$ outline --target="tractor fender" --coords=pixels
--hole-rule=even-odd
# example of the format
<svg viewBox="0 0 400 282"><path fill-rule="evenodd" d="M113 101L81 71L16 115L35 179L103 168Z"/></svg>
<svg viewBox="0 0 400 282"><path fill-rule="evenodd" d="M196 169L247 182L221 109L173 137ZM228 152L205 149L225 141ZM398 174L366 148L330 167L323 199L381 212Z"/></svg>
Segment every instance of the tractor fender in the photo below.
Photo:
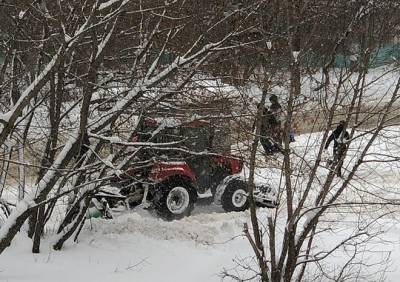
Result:
<svg viewBox="0 0 400 282"><path fill-rule="evenodd" d="M153 167L150 173L150 179L154 181L155 182L162 182L166 180L167 179L178 176L189 179L192 185L196 182L196 178L194 174L186 162L160 162Z"/></svg>
<svg viewBox="0 0 400 282"><path fill-rule="evenodd" d="M213 163L226 169L230 171L231 174L237 174L241 172L243 167L243 162L241 159L233 157L224 156L220 155L222 156L212 156L211 158L213 162Z"/></svg>
<svg viewBox="0 0 400 282"><path fill-rule="evenodd" d="M238 174L236 174L228 176L217 186L216 191L214 198L214 203L217 205L221 205L221 198L227 186L231 181L236 180L240 180L244 182L246 182L245 181L242 176Z"/></svg>

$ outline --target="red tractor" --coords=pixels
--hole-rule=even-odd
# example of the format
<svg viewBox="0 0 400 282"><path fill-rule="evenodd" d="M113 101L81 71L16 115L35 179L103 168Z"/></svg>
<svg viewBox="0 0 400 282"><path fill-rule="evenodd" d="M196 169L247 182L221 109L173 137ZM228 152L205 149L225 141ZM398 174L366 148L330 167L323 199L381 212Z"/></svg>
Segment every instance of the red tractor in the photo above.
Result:
<svg viewBox="0 0 400 282"><path fill-rule="evenodd" d="M121 189L120 193L131 207L139 204L143 204L154 208L159 215L168 220L181 218L190 215L199 196L213 196L215 203L221 204L225 211L242 211L248 208L248 192L246 181L240 176L243 166L243 160L229 155L230 149L229 135L222 129L217 128L207 121L194 121L181 124L171 120L145 119L134 141L147 142L160 145L145 148L138 152L138 160L134 162L136 166L129 169L119 176L116 182ZM271 207L276 207L276 192L266 185L258 185L254 195L257 202L262 206ZM103 191L99 196L106 196Z"/></svg>

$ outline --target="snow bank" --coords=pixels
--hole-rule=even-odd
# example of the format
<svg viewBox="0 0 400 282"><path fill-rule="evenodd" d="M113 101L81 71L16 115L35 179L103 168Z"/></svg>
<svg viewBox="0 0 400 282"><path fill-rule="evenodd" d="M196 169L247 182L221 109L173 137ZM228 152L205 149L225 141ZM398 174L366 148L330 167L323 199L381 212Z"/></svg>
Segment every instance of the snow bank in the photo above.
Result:
<svg viewBox="0 0 400 282"><path fill-rule="evenodd" d="M148 237L159 240L167 240L192 241L203 244L212 244L227 240L236 235L241 233L242 227L248 217L247 212L239 213L204 213L196 214L178 221L167 222L159 218L155 215L151 215L148 211L140 210L137 212L124 214L112 220L93 219L91 226L86 227L92 229L92 232L103 234L141 234Z"/></svg>
<svg viewBox="0 0 400 282"><path fill-rule="evenodd" d="M247 240L241 235L243 223L248 217L248 213L222 213L216 212L216 206L197 206L193 216L177 221L167 222L159 219L143 210L139 210L121 215L113 220L92 220L82 232L78 244L67 242L63 251L59 252L53 251L50 244L51 238L43 240L40 254L31 254L31 240L21 235L16 239L12 248L8 248L0 258L0 281L27 282L68 282L72 281L121 282L131 281L152 282L156 281L171 282L189 281L194 282L216 282L221 281L220 274L224 268L231 269L236 266L232 259L249 257L251 253Z"/></svg>

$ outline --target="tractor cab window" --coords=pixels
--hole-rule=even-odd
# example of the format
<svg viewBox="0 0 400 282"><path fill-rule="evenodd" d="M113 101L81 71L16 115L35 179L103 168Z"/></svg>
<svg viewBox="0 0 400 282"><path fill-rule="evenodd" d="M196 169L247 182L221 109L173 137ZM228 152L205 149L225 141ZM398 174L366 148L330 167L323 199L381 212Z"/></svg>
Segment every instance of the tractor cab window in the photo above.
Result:
<svg viewBox="0 0 400 282"><path fill-rule="evenodd" d="M209 124L205 122L196 122L173 127L166 127L160 130L157 122L151 120L143 123L138 131L137 140L141 142L145 142L150 141L154 143L166 143L177 142L177 144L170 147L179 147L187 149L187 150L196 152L213 151L212 147L213 141L213 131ZM176 151L168 153L163 150L163 154L169 154L175 157L179 155ZM155 156L157 153L152 149L147 149L147 151L152 152Z"/></svg>
<svg viewBox="0 0 400 282"><path fill-rule="evenodd" d="M184 146L193 151L200 152L208 150L212 149L211 148L211 136L209 128L205 126L201 126L203 127L183 127L182 130L182 134L186 139L184 143Z"/></svg>
<svg viewBox="0 0 400 282"><path fill-rule="evenodd" d="M165 143L178 142L182 140L183 138L180 133L180 132L179 128L173 127L175 128L166 128L159 132L155 137L154 142L157 143Z"/></svg>
<svg viewBox="0 0 400 282"><path fill-rule="evenodd" d="M182 135L181 137L180 129L176 127L172 128L165 128L157 132L158 128L158 126L144 126L140 129L138 133L139 141L142 142L147 142L154 134L154 136L151 141L151 142L156 143L164 143L177 142L183 139Z"/></svg>

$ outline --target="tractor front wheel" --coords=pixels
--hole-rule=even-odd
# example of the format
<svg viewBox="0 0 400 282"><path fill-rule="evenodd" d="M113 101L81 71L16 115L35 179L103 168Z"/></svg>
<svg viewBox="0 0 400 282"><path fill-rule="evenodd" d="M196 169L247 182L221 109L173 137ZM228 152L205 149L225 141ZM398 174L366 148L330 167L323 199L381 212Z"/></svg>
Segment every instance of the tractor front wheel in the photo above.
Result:
<svg viewBox="0 0 400 282"><path fill-rule="evenodd" d="M221 197L221 203L224 210L228 212L233 212L231 211L237 212L246 210L249 206L248 193L248 188L246 182L240 179L232 179L227 185Z"/></svg>

